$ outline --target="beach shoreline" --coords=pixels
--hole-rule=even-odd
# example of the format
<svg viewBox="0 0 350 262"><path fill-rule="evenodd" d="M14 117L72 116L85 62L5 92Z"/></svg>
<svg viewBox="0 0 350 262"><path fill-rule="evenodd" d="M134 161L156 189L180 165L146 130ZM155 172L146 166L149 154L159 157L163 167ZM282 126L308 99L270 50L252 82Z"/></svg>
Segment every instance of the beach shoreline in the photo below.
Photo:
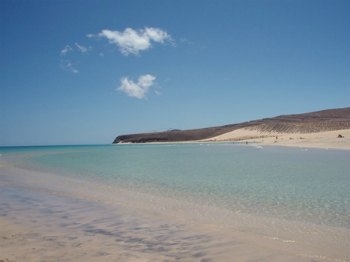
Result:
<svg viewBox="0 0 350 262"><path fill-rule="evenodd" d="M350 258L347 248L350 233L348 229L308 224L302 225L297 222L292 222L270 217L258 217L247 214L236 213L217 207L210 207L182 201L116 188L103 184L15 167L10 162L2 161L0 181L2 195L3 207L0 223L5 230L0 231L0 237L5 240L0 245L1 255L0 259L12 261L33 261L46 257L48 261L55 261L63 258L67 261L105 261L117 258L121 261L156 261L180 259L186 261L197 261L208 258L215 260L226 261L233 257L238 261L245 261L256 258L265 261L280 261L286 259L290 261L345 261ZM304 228L315 233L311 235L293 232L297 228ZM54 219L49 216L56 213L61 215ZM13 211L8 205L13 205L17 211ZM337 238L337 244L328 235ZM17 199L22 199L26 205L22 203ZM43 214L42 209L46 210Z"/></svg>
<svg viewBox="0 0 350 262"><path fill-rule="evenodd" d="M242 128L214 137L202 140L181 141L165 142L149 142L141 143L121 142L116 145L145 144L155 145L160 144L179 144L224 143L234 143L242 145L265 146L279 146L299 148L332 149L343 150L350 150L350 129L327 131L308 133L291 133L271 132L267 132L246 128ZM339 134L343 137L338 137Z"/></svg>

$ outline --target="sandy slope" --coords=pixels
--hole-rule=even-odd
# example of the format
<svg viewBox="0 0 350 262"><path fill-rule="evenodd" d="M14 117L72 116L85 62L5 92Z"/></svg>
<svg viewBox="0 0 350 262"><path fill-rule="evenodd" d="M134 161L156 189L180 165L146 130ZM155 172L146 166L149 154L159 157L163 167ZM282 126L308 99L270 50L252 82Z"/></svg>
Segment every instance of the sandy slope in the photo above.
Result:
<svg viewBox="0 0 350 262"><path fill-rule="evenodd" d="M333 131L326 131L310 133L292 133L270 132L262 131L255 129L242 128L205 140L208 141L232 141L255 142L260 144L273 145L293 146L300 147L332 148L343 149L350 149L350 129L339 130ZM339 134L343 136L343 138L338 137Z"/></svg>

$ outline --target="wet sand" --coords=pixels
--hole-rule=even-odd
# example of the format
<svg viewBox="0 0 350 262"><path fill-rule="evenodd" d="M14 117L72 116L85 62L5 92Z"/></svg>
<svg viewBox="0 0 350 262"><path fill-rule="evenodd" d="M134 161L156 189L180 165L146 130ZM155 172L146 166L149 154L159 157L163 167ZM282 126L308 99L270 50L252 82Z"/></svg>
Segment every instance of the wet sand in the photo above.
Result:
<svg viewBox="0 0 350 262"><path fill-rule="evenodd" d="M101 184L18 168L3 161L0 166L0 261L131 261L345 261L350 260L350 229L302 223L236 213L224 209L150 195Z"/></svg>

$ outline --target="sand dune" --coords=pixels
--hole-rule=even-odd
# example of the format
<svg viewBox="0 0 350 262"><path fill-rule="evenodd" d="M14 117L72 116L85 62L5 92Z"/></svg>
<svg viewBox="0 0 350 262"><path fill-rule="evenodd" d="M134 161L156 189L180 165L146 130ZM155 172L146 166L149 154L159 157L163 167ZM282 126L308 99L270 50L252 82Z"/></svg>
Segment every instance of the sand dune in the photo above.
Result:
<svg viewBox="0 0 350 262"><path fill-rule="evenodd" d="M325 131L308 133L294 132L296 133L278 132L272 132L251 128L242 128L205 140L208 141L237 141L269 145L278 145L289 146L306 147L329 148L346 149L350 149L350 129L337 130L333 131Z"/></svg>

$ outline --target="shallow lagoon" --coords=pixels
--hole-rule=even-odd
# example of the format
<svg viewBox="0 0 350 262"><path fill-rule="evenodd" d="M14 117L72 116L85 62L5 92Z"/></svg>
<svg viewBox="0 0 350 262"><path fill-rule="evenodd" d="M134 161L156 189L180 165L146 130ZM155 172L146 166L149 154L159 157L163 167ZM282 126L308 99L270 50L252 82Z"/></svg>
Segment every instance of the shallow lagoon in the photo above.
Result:
<svg viewBox="0 0 350 262"><path fill-rule="evenodd" d="M6 221L26 228L10 242L0 243L0 249L4 251L17 245L15 258L24 261L52 256L69 261L83 261L94 258L102 262L117 258L121 261L177 261L229 261L233 258L238 261L346 261L350 259L349 196L349 151L326 150L274 147L259 147L228 144L185 144L139 145L125 145L1 148L0 169L0 216Z"/></svg>
<svg viewBox="0 0 350 262"><path fill-rule="evenodd" d="M278 147L259 147L228 144L143 144L139 145L128 144L126 145L37 147L3 150L3 155L10 150L11 154L19 153L25 156L17 165L29 167L63 175L77 177L142 192L174 198L183 199L221 207L236 211L255 214L343 227L350 227L350 151L309 149Z"/></svg>

